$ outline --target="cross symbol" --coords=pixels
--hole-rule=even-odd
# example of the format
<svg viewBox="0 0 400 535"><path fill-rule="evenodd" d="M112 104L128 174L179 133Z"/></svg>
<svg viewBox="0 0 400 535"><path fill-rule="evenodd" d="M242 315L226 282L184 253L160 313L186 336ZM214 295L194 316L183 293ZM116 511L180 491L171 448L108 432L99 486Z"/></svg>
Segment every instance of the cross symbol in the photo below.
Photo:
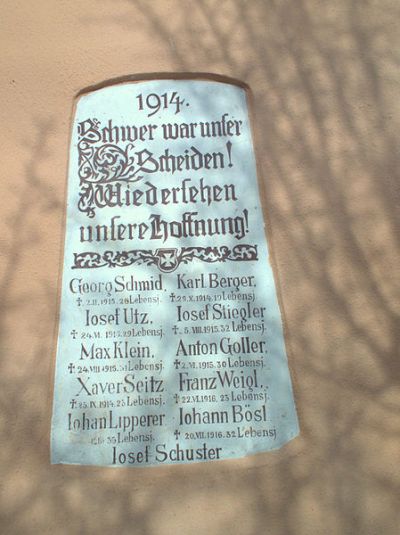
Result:
<svg viewBox="0 0 400 535"><path fill-rule="evenodd" d="M177 430L174 431L175 439L178 440L179 435L180 437L180 432Z"/></svg>
<svg viewBox="0 0 400 535"><path fill-rule="evenodd" d="M177 359L176 358L174 362L175 368L176 369L179 367L180 363L181 362Z"/></svg>
<svg viewBox="0 0 400 535"><path fill-rule="evenodd" d="M74 369L75 369L75 365L72 363L70 363L68 367L69 372L72 373L73 373Z"/></svg>
<svg viewBox="0 0 400 535"><path fill-rule="evenodd" d="M79 307L80 306L82 302L82 299L80 297L77 299L77 303Z"/></svg>
<svg viewBox="0 0 400 535"><path fill-rule="evenodd" d="M73 398L70 402L71 408L74 408L76 404L76 400L74 399Z"/></svg>
<svg viewBox="0 0 400 535"><path fill-rule="evenodd" d="M172 253L164 252L160 260L161 260L161 264L163 268L166 268L171 267L175 265L174 253Z"/></svg>
<svg viewBox="0 0 400 535"><path fill-rule="evenodd" d="M75 339L77 334L78 334L76 330L72 330L70 334L74 337L72 338Z"/></svg>
<svg viewBox="0 0 400 535"><path fill-rule="evenodd" d="M179 401L179 395L177 394L174 395L175 401L177 404Z"/></svg>
<svg viewBox="0 0 400 535"><path fill-rule="evenodd" d="M178 329L178 328L175 324L172 328L173 331L176 336Z"/></svg>
<svg viewBox="0 0 400 535"><path fill-rule="evenodd" d="M170 299L173 303L175 300L175 294L172 292L169 297L170 297Z"/></svg>

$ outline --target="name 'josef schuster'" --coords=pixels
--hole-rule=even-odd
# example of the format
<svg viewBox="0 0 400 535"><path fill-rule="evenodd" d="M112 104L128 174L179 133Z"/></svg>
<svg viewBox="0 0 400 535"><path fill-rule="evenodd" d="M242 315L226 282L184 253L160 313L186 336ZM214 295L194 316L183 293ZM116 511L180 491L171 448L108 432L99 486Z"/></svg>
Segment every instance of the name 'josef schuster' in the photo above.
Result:
<svg viewBox="0 0 400 535"><path fill-rule="evenodd" d="M177 443L172 447L168 448L165 443L160 443L153 446L147 445L142 449L134 451L119 451L116 446L112 447L111 455L112 457L112 465L137 464L149 464L152 459L159 463L175 463L197 461L217 460L221 458L222 447L211 447L204 442L201 446L195 448L185 447Z"/></svg>

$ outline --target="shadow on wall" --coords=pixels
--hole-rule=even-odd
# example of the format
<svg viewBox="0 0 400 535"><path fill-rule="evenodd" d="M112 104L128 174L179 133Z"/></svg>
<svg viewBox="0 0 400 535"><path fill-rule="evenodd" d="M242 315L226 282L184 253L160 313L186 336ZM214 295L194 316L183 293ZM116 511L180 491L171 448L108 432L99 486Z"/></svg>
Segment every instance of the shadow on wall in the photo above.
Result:
<svg viewBox="0 0 400 535"><path fill-rule="evenodd" d="M15 355L16 365L2 368L2 415L12 426L10 437L3 422L3 463L11 467L3 478L1 523L6 533L48 532L49 519L57 519L57 533L140 533L144 535L215 533L306 535L317 533L389 535L396 533L396 496L400 490L393 462L400 433L395 395L399 380L398 354L400 328L395 308L397 290L394 279L399 236L396 141L391 107L394 103L394 78L398 59L389 39L395 13L374 8L371 3L343 0L328 8L315 1L278 2L202 0L181 3L178 12L169 12L170 2L108 1L111 16L105 20L83 21L104 27L117 25L121 32L139 32L164 44L177 71L206 71L233 76L247 82L254 91L255 129L275 263L285 314L290 363L295 379L295 393L300 416L303 445L301 453L281 461L260 466L260 457L254 458L254 467L228 464L165 469L149 474L147 470L113 471L71 467L66 469L48 466L46 405L48 373L40 364L49 355L47 328L42 324L43 337L30 327L34 344L27 355ZM0 299L12 310L25 309L27 298L34 307L38 296L23 294L20 302L11 302L10 291L17 277L23 249L45 247L42 228L31 228L31 234L19 234L33 211L62 209L60 200L47 195L38 170L46 159L46 137L51 125L39 121L36 145L26 169L25 191L10 227L12 239L0 285ZM48 296L43 316L51 324L55 298L55 280L37 291ZM3 316L1 327L3 350L7 354L7 320ZM20 437L30 435L31 443L22 444ZM186 513L190 515L186 526L181 522ZM145 22L139 29L135 21L139 18Z"/></svg>

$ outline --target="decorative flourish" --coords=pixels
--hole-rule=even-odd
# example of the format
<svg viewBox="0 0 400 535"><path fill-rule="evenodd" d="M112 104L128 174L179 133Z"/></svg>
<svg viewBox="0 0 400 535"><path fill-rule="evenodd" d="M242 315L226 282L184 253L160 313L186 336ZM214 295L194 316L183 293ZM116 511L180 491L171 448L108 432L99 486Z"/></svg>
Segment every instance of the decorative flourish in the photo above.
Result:
<svg viewBox="0 0 400 535"><path fill-rule="evenodd" d="M80 124L79 131L78 151L79 159L80 198L78 204L78 209L87 214L89 218L94 218L97 195L102 194L102 190L105 184L118 181L127 182L134 182L140 180L143 176L137 176L138 169L136 169L134 158L130 153L134 147L130 142L124 149L113 143L101 143L102 139L99 130L100 122L96 119L89 119Z"/></svg>
<svg viewBox="0 0 400 535"><path fill-rule="evenodd" d="M228 246L214 247L185 247L180 249L174 248L160 248L154 251L148 250L115 251L107 251L102 254L93 252L75 253L73 269L81 269L106 267L126 267L133 264L142 265L154 265L161 271L167 273L173 272L181 264L187 264L196 259L208 263L232 261L254 261L258 260L257 245L240 244L235 246L231 250Z"/></svg>

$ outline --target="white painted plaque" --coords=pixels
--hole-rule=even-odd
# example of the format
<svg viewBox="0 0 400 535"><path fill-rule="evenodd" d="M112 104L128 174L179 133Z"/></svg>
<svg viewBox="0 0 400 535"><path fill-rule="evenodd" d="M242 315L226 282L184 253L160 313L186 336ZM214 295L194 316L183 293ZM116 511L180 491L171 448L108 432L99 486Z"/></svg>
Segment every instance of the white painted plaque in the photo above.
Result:
<svg viewBox="0 0 400 535"><path fill-rule="evenodd" d="M160 80L113 85L82 96L77 103L73 127L69 169L66 234L52 427L52 462L108 466L137 466L230 459L278 448L299 433L273 276L268 257L245 90L235 85L205 80Z"/></svg>

